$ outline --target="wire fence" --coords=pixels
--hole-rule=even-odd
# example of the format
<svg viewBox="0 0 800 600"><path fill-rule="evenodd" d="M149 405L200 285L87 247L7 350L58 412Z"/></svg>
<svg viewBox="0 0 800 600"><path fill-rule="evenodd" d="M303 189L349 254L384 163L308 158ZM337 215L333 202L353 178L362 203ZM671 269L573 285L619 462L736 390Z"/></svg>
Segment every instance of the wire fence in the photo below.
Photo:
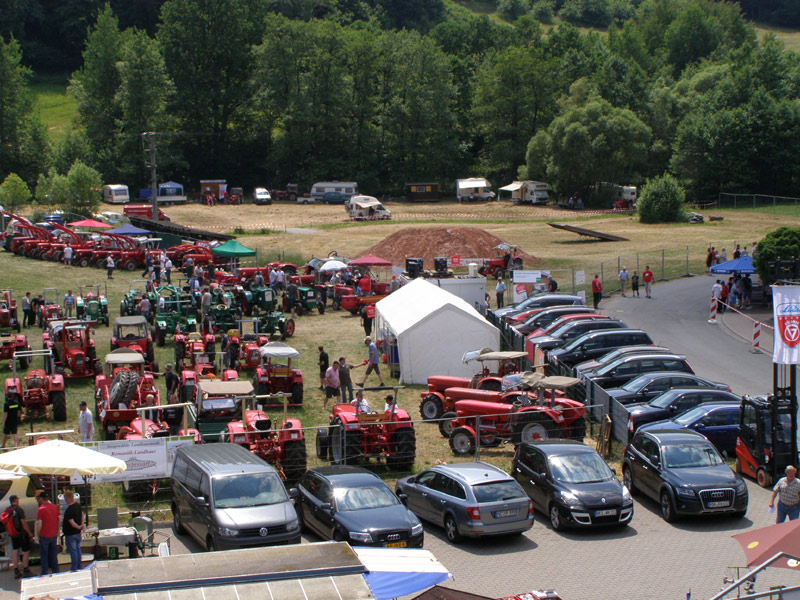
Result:
<svg viewBox="0 0 800 600"><path fill-rule="evenodd" d="M723 193L719 192L716 207L720 208L754 210L776 214L792 214L796 215L800 214L800 198L758 194L739 194Z"/></svg>

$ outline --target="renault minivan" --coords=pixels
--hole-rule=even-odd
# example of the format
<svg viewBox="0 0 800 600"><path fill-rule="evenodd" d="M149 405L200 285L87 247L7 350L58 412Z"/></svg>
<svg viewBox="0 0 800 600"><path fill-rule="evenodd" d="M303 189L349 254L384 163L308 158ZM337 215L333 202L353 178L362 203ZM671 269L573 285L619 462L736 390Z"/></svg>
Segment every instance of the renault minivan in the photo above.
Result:
<svg viewBox="0 0 800 600"><path fill-rule="evenodd" d="M188 534L209 551L265 545L300 542L300 527L293 504L275 468L236 444L218 443L178 447L175 454L171 479L173 524L176 534Z"/></svg>

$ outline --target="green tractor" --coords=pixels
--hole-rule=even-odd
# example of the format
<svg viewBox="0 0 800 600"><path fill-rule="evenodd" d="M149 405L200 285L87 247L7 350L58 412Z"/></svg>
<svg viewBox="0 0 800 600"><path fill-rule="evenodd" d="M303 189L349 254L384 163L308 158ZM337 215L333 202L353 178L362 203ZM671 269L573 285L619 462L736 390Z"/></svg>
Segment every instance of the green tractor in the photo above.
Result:
<svg viewBox="0 0 800 600"><path fill-rule="evenodd" d="M204 331L209 333L226 332L232 329L238 329L238 324L242 317L239 307L232 303L231 304L219 303L211 306L206 317L206 321L203 325Z"/></svg>
<svg viewBox="0 0 800 600"><path fill-rule="evenodd" d="M260 287L251 284L248 288L241 291L239 295L239 303L243 313L247 316L257 315L262 312L271 313L275 311L278 304L275 293L271 287Z"/></svg>
<svg viewBox="0 0 800 600"><path fill-rule="evenodd" d="M197 331L197 312L190 293L184 292L175 285L166 285L157 288L153 302L155 308L154 327L154 340L157 346L165 346L167 334L184 333Z"/></svg>
<svg viewBox="0 0 800 600"><path fill-rule="evenodd" d="M144 297L148 297L151 302L151 312L155 308L153 305L154 297L147 290L148 281L141 279L131 281L128 292L125 293L120 304L120 316L132 316L140 314L139 303Z"/></svg>
<svg viewBox="0 0 800 600"><path fill-rule="evenodd" d="M310 312L316 309L320 314L324 314L325 310L325 298L322 291L310 286L298 286L298 299L295 305L295 313L300 316L304 312ZM284 296L284 310L286 310L286 300Z"/></svg>
<svg viewBox="0 0 800 600"><path fill-rule="evenodd" d="M95 321L109 326L108 302L107 297L107 286L104 285L104 290L102 294L98 283L93 285L83 285L79 287L79 293L75 300L76 308L76 314L78 319Z"/></svg>

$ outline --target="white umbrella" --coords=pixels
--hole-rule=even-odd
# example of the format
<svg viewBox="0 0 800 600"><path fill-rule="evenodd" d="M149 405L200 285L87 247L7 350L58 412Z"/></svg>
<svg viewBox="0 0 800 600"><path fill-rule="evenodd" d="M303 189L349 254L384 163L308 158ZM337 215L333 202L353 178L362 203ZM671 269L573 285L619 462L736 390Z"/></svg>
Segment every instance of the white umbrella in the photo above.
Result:
<svg viewBox="0 0 800 600"><path fill-rule="evenodd" d="M319 272L325 272L332 271L343 270L347 268L347 264L337 260L330 260L320 267Z"/></svg>
<svg viewBox="0 0 800 600"><path fill-rule="evenodd" d="M19 468L29 474L46 474L72 476L75 472L83 476L120 473L126 470L127 466L125 462L121 460L64 440L51 440L46 442L8 452L0 455L0 468L13 470Z"/></svg>

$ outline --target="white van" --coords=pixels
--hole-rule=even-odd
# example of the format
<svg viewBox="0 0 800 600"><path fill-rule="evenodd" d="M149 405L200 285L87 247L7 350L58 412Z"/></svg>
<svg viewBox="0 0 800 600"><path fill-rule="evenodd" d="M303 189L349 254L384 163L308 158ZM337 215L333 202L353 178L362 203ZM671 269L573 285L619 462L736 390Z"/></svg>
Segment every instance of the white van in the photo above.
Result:
<svg viewBox="0 0 800 600"><path fill-rule="evenodd" d="M103 201L112 204L127 204L130 200L129 191L128 186L119 184L109 184L103 186Z"/></svg>
<svg viewBox="0 0 800 600"><path fill-rule="evenodd" d="M456 179L456 193L458 201L481 200L494 200L496 195L491 189L491 184L486 178L469 178L465 179Z"/></svg>
<svg viewBox="0 0 800 600"><path fill-rule="evenodd" d="M255 188L254 193L254 204L259 205L265 205L272 204L272 198L270 192L265 188Z"/></svg>
<svg viewBox="0 0 800 600"><path fill-rule="evenodd" d="M347 182L333 181L331 182L317 182L311 187L310 197L297 197L297 203L319 202L326 192L337 192L351 196L359 194L357 182Z"/></svg>
<svg viewBox="0 0 800 600"><path fill-rule="evenodd" d="M346 212L355 220L386 220L391 219L391 212L387 209L374 197L361 195L351 197L345 205Z"/></svg>
<svg viewBox="0 0 800 600"><path fill-rule="evenodd" d="M549 194L550 188L547 183L527 180L522 181L515 181L510 184L500 188L500 191L507 191L511 193L509 200L513 202L536 204L545 205L549 202Z"/></svg>

